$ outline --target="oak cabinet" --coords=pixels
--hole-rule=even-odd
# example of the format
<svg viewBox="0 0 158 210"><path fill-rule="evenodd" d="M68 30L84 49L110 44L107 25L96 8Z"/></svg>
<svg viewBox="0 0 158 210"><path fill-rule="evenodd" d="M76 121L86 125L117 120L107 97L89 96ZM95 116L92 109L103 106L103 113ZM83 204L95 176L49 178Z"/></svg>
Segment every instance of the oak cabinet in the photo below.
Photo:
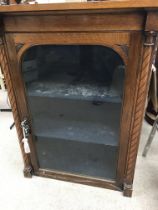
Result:
<svg viewBox="0 0 158 210"><path fill-rule="evenodd" d="M104 187L115 190L124 191L124 195L131 196L135 165L144 110L145 103L151 71L151 65L154 60L154 55L156 51L156 44L158 24L154 21L158 16L157 10L152 8L158 8L158 4L152 2L144 3L139 1L130 6L130 1L108 1L109 2L52 4L44 5L17 5L1 6L0 10L2 22L1 26L2 30L1 36L0 57L1 66L5 75L8 91L24 161L24 176L29 177L35 175Z"/></svg>

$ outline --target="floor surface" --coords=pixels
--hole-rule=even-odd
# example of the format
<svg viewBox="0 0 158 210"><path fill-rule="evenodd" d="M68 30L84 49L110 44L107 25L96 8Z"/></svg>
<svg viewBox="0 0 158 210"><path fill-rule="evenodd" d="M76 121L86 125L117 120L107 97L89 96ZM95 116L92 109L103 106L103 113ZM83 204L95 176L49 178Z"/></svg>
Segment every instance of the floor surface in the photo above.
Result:
<svg viewBox="0 0 158 210"><path fill-rule="evenodd" d="M51 179L36 177L35 176L31 179L27 179L22 176L23 164L15 128L10 131L9 128L13 121L11 113L4 112L0 112L0 190L0 210L74 210L158 210L158 138L158 134L155 138L146 159L141 156L143 148L151 128L147 123L143 124L139 153L137 161L134 185L134 192L132 198L123 197L122 193L106 189L59 181Z"/></svg>

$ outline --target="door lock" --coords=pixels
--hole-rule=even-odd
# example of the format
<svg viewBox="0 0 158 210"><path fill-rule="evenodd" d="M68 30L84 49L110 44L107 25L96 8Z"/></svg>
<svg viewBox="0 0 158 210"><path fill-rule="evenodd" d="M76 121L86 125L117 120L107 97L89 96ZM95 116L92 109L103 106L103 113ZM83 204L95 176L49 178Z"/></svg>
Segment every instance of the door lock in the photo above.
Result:
<svg viewBox="0 0 158 210"><path fill-rule="evenodd" d="M30 127L27 119L24 119L21 123L22 128L23 132L23 137L22 141L24 146L24 150L26 154L29 154L31 152L28 139L30 134Z"/></svg>

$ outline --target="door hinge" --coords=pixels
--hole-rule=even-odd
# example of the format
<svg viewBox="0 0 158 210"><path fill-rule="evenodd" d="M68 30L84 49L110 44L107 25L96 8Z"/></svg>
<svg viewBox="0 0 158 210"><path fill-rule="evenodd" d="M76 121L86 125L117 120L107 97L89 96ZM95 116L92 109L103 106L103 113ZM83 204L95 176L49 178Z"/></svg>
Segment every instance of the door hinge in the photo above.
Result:
<svg viewBox="0 0 158 210"><path fill-rule="evenodd" d="M25 118L21 123L22 128L23 132L23 137L22 141L24 146L24 150L26 154L30 153L31 152L29 144L29 138L28 140L30 133L30 127L27 119Z"/></svg>

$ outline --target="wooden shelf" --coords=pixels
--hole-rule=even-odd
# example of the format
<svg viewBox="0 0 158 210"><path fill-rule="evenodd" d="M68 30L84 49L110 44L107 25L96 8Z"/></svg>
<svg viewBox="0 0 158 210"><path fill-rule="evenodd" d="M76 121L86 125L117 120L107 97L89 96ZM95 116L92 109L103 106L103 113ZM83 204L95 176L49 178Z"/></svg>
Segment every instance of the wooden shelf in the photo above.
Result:
<svg viewBox="0 0 158 210"><path fill-rule="evenodd" d="M79 100L83 100L94 101L95 104L95 101L106 102L121 103L122 99L121 92L121 90L119 90L114 87L100 86L96 84L74 84L70 82L69 84L62 83L50 82L46 80L44 81L45 80L38 82L32 82L28 87L28 95L32 97L33 96L44 97L57 98L61 98Z"/></svg>
<svg viewBox="0 0 158 210"><path fill-rule="evenodd" d="M40 164L40 168L49 169L53 169L53 170L65 172L96 177L106 179L115 180L116 176L117 154L118 148L109 146L101 145L97 145L89 143L78 142L70 141L65 142L65 140L54 139L41 137L36 135L37 142L36 140L37 151L39 159Z"/></svg>
<svg viewBox="0 0 158 210"><path fill-rule="evenodd" d="M31 110L33 114L32 118L33 122L35 135L40 136L53 138L62 139L66 141L70 140L74 141L91 143L95 144L110 145L114 146L118 145L119 137L119 128L120 120L121 104L117 103L104 103L99 105L95 105L88 101L83 101L59 99L54 99L43 97L32 97L29 101Z"/></svg>

